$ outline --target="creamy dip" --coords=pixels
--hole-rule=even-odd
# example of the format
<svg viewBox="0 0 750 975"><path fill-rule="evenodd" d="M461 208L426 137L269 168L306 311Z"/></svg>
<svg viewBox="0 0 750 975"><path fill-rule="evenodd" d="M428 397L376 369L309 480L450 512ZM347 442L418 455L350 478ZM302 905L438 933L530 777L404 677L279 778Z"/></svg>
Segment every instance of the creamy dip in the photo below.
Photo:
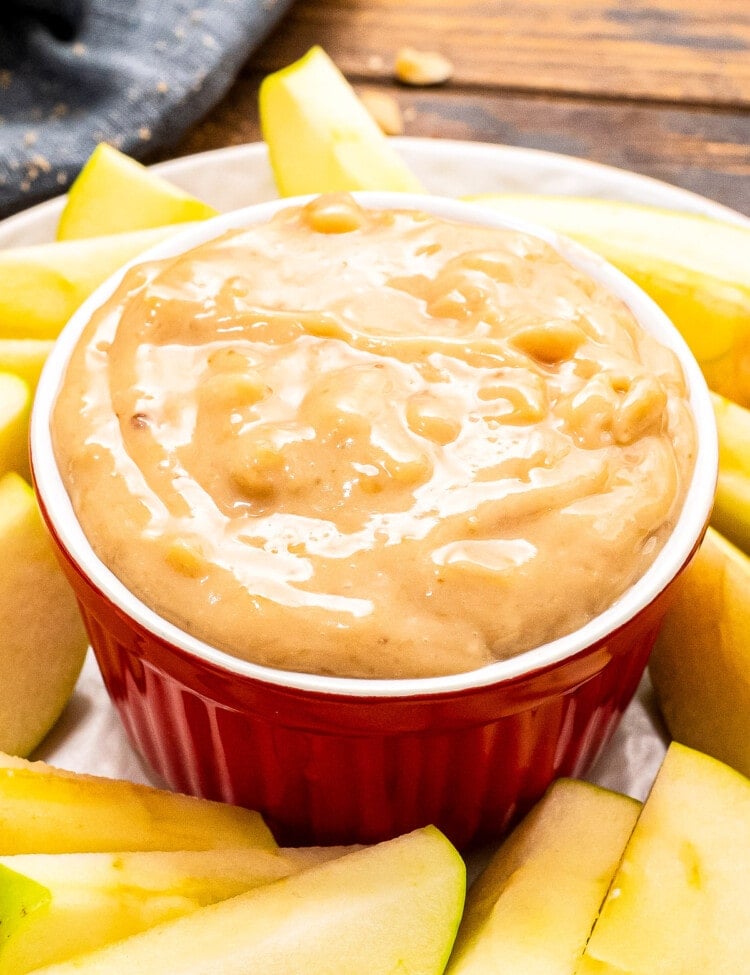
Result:
<svg viewBox="0 0 750 975"><path fill-rule="evenodd" d="M276 668L341 676L403 678L462 672L521 652L572 631L610 605L650 565L676 521L695 457L694 429L681 370L675 356L640 329L626 305L537 238L522 233L448 222L418 212L364 211L348 196L335 196L281 212L269 223L228 233L181 256L136 267L89 323L72 357L53 416L53 436L60 469L85 533L97 554L136 595L168 620L228 653Z"/></svg>

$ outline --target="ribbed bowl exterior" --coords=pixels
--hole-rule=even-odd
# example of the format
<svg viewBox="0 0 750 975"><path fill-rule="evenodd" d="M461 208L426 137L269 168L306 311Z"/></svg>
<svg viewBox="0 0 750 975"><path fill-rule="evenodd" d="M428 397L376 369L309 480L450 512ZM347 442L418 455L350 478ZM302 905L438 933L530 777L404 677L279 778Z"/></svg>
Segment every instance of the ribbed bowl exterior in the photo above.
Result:
<svg viewBox="0 0 750 975"><path fill-rule="evenodd" d="M549 667L500 683L450 693L400 697L355 697L317 693L253 679L212 664L164 641L128 617L93 585L55 537L61 561L74 588L108 690L133 745L174 789L261 810L280 843L305 845L379 841L429 823L437 825L461 849L499 837L541 795L555 776L584 774L611 735L638 685L666 605L667 591L608 639Z"/></svg>

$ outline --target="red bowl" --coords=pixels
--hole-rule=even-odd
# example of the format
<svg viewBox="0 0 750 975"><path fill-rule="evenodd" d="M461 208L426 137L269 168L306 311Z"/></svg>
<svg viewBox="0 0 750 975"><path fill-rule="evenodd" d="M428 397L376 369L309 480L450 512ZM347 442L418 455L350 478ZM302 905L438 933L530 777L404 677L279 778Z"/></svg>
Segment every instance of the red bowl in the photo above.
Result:
<svg viewBox="0 0 750 975"><path fill-rule="evenodd" d="M552 234L456 201L394 194L361 194L368 206L421 208L448 218L529 230L551 242L573 262L623 298L646 329L675 351L686 374L698 430L698 456L683 510L672 535L644 576L608 609L574 633L543 646L472 672L443 677L402 680L346 679L278 671L233 658L178 629L137 600L94 554L78 523L54 460L49 419L72 348L93 310L110 296L122 275L103 285L70 321L46 365L36 397L31 432L32 470L43 514L79 603L106 685L133 745L175 789L260 809L281 842L291 844L373 842L434 822L461 848L497 837L540 796L555 776L584 774L603 748L636 690L666 608L672 585L700 543L712 506L718 460L712 406L703 378L686 345L660 310L630 281L593 254ZM157 247L148 258L173 256L230 228L268 219L277 208L300 202L287 200L261 205L213 220Z"/></svg>

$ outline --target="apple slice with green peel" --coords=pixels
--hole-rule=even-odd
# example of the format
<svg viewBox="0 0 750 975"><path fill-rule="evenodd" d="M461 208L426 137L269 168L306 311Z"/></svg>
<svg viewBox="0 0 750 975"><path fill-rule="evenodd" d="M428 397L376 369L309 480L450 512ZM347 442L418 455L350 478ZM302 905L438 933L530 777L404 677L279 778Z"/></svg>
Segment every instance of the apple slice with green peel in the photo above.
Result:
<svg viewBox="0 0 750 975"><path fill-rule="evenodd" d="M266 77L260 86L259 105L262 132L268 147L271 165L278 190L283 197L301 194L364 190L423 192L422 186L388 141L342 74L323 50L317 46L312 48L298 61Z"/></svg>
<svg viewBox="0 0 750 975"><path fill-rule="evenodd" d="M750 557L735 547L713 529L709 529L698 553L683 574L674 600L667 613L649 664L651 677L665 722L674 738L726 762L746 775L750 775L750 576Z"/></svg>
<svg viewBox="0 0 750 975"><path fill-rule="evenodd" d="M0 969L4 975L23 975L45 965L53 964L96 949L169 920L351 852L351 848L316 848L274 851L243 849L192 851L117 853L24 854L0 858Z"/></svg>
<svg viewBox="0 0 750 975"><path fill-rule="evenodd" d="M670 211L648 206L604 200L569 197L510 195L487 195L470 199L510 216L545 225L576 240L603 256L639 284L664 310L683 335L702 368L710 388L743 405L750 405L750 227L733 224L698 215Z"/></svg>
<svg viewBox="0 0 750 975"><path fill-rule="evenodd" d="M72 185L59 221L57 240L72 240L126 232L206 219L216 215L217 210L154 173L138 162L106 143L101 143L96 148Z"/></svg>
<svg viewBox="0 0 750 975"><path fill-rule="evenodd" d="M446 975L487 975L492 972L518 972L527 975L572 975L642 806L636 800L580 781L558 779L500 848L468 893L466 908Z"/></svg>
<svg viewBox="0 0 750 975"><path fill-rule="evenodd" d="M0 339L0 371L13 373L21 378L28 384L30 392L34 392L45 361L54 344L53 340L17 339Z"/></svg>
<svg viewBox="0 0 750 975"><path fill-rule="evenodd" d="M23 975L40 967L72 958L209 905L298 872L302 866L278 852L229 848L224 850L133 853L33 854L0 858L0 933L22 915L18 905L25 905L26 917L14 924L0 948L0 971L5 975ZM28 905L40 905L31 911Z"/></svg>
<svg viewBox="0 0 750 975"><path fill-rule="evenodd" d="M18 376L8 372L0 372L0 475L13 470L27 476L29 472L28 451L28 426L31 403L31 394L28 384Z"/></svg>
<svg viewBox="0 0 750 975"><path fill-rule="evenodd" d="M226 804L192 797L129 782L58 770L42 763L27 763L2 755L0 759L0 854L130 851L204 850L227 848L277 849L272 836L259 813Z"/></svg>
<svg viewBox="0 0 750 975"><path fill-rule="evenodd" d="M54 339L75 310L93 290L126 263L156 244L184 229L186 223L152 229L75 241L59 242L0 250L0 339Z"/></svg>
<svg viewBox="0 0 750 975"><path fill-rule="evenodd" d="M716 499L712 515L712 525L727 538L746 552L750 553L750 411L717 394L712 394L719 438L719 473Z"/></svg>
<svg viewBox="0 0 750 975"><path fill-rule="evenodd" d="M54 556L31 488L17 473L7 473L0 481L0 630L3 639L0 657L0 747L20 755L28 754L43 738L57 719L71 694L86 652L87 641L73 594Z"/></svg>
<svg viewBox="0 0 750 975"><path fill-rule="evenodd" d="M47 914L52 897L50 891L44 886L31 878L19 874L0 864L0 966L5 973L4 961L5 951L15 938L23 935L28 925Z"/></svg>
<svg viewBox="0 0 750 975"><path fill-rule="evenodd" d="M428 828L370 847L195 912L71 961L39 970L38 975L101 975L152 975L245 975L276 975L303 971L307 975L441 975L454 939L464 902L465 872L463 861L449 842L435 828Z"/></svg>
<svg viewBox="0 0 750 975"><path fill-rule="evenodd" d="M575 975L738 975L747 971L750 957L750 925L748 921L748 878L750 874L750 781L723 763L677 743L672 743L634 830Z"/></svg>

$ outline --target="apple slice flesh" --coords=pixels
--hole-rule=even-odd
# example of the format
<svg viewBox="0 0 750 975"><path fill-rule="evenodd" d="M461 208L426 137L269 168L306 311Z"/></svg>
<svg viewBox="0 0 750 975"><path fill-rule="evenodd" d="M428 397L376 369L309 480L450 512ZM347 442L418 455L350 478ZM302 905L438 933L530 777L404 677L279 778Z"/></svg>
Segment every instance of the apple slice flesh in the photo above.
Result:
<svg viewBox="0 0 750 975"><path fill-rule="evenodd" d="M639 813L640 802L584 782L563 779L557 781L500 848L468 893L465 913L446 975L484 975L496 971L521 972L525 975L572 975Z"/></svg>
<svg viewBox="0 0 750 975"><path fill-rule="evenodd" d="M361 844L346 845L299 847L287 847L279 848L279 852L287 860L294 864L300 871L316 865L336 859L363 848Z"/></svg>
<svg viewBox="0 0 750 975"><path fill-rule="evenodd" d="M710 388L743 405L750 406L750 281L747 270L750 265L750 227L727 223L698 215L669 211L654 207L604 200L564 197L513 195L491 195L471 198L504 214L542 224L574 239L605 257L642 287L660 305L681 332L701 366Z"/></svg>
<svg viewBox="0 0 750 975"><path fill-rule="evenodd" d="M75 310L94 289L126 263L156 244L184 229L187 223L122 234L117 234L77 241L66 241L0 250L0 339L55 339Z"/></svg>
<svg viewBox="0 0 750 975"><path fill-rule="evenodd" d="M35 390L45 361L54 344L52 340L18 339L0 339L0 371L11 373L18 376L26 382L32 395Z"/></svg>
<svg viewBox="0 0 750 975"><path fill-rule="evenodd" d="M750 411L717 394L712 394L719 438L719 473L716 498L711 520L714 527L727 538L746 552L750 552Z"/></svg>
<svg viewBox="0 0 750 975"><path fill-rule="evenodd" d="M302 971L309 975L407 975L441 975L447 960L463 906L465 886L464 863L449 842L435 828L428 828L370 847L180 918L72 961L38 970L46 975L86 975L105 972L109 975L164 975L245 975L278 975Z"/></svg>
<svg viewBox="0 0 750 975"><path fill-rule="evenodd" d="M187 796L121 780L103 778L58 770L44 764L23 762L0 754L0 854L172 850L203 850L227 848L275 849L277 845L259 813L222 803Z"/></svg>
<svg viewBox="0 0 750 975"><path fill-rule="evenodd" d="M20 755L27 754L41 741L57 719L71 694L83 661L88 643L73 595L53 554L31 487L16 473L7 473L0 481L0 630L3 639L0 657L0 747Z"/></svg>
<svg viewBox="0 0 750 975"><path fill-rule="evenodd" d="M578 968L577 975L735 975L747 971L750 954L750 929L747 898L750 870L750 780L709 756L672 742L637 823Z"/></svg>
<svg viewBox="0 0 750 975"><path fill-rule="evenodd" d="M667 613L649 664L651 677L662 713L673 737L687 745L701 750L730 765L746 775L750 775L750 621L750 558L709 527L699 551L683 574L674 600Z"/></svg>
<svg viewBox="0 0 750 975"><path fill-rule="evenodd" d="M191 221L198 221L217 215L213 207L194 197L106 143L101 143L96 148L72 185L59 221L57 240L71 240L140 230Z"/></svg>
<svg viewBox="0 0 750 975"><path fill-rule="evenodd" d="M9 372L0 372L0 475L10 471L17 471L28 477L29 472L28 453L28 425L31 402L31 394L28 384L21 378Z"/></svg>
<svg viewBox="0 0 750 975"><path fill-rule="evenodd" d="M36 854L0 857L0 932L16 917L17 922L0 949L0 969L4 975L23 975L40 967L72 958L203 907L298 872L300 864L278 853L264 850L230 849L225 850L130 853ZM40 908L29 910L29 891L34 892L35 886L48 893L33 900Z"/></svg>
<svg viewBox="0 0 750 975"><path fill-rule="evenodd" d="M266 77L260 86L259 107L263 136L268 146L271 165L278 190L282 196L360 190L424 191L416 177L397 154L344 77L323 50L317 46L310 49L300 60Z"/></svg>

